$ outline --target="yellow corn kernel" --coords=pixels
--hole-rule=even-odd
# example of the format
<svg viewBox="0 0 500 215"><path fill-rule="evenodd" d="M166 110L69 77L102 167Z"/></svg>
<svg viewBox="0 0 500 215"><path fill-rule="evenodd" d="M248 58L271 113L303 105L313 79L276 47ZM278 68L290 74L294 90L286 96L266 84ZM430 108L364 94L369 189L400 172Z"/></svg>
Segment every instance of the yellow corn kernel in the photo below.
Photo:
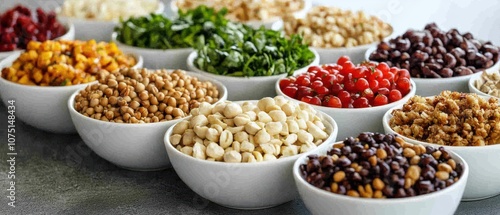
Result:
<svg viewBox="0 0 500 215"><path fill-rule="evenodd" d="M110 63L108 66L105 67L106 70L112 72L110 71L114 71L118 69L119 69L119 67L117 63L115 62Z"/></svg>
<svg viewBox="0 0 500 215"><path fill-rule="evenodd" d="M18 83L23 84L28 84L30 81L28 75L25 75L21 77L18 81Z"/></svg>
<svg viewBox="0 0 500 215"><path fill-rule="evenodd" d="M18 82L18 80L19 80L17 76L13 76L11 79L12 82Z"/></svg>
<svg viewBox="0 0 500 215"><path fill-rule="evenodd" d="M51 77L49 73L45 73L44 75L43 73L42 83L49 84L51 80Z"/></svg>
<svg viewBox="0 0 500 215"><path fill-rule="evenodd" d="M16 70L12 68L8 68L7 75L7 79L9 80L13 79L11 78L16 76L16 74L17 70ZM3 74L3 71L2 72Z"/></svg>
<svg viewBox="0 0 500 215"><path fill-rule="evenodd" d="M30 41L27 45L27 50L38 50L41 44L40 42L34 41Z"/></svg>
<svg viewBox="0 0 500 215"><path fill-rule="evenodd" d="M23 70L19 70L15 72L17 73L15 75L19 77L21 77L28 74L29 73Z"/></svg>
<svg viewBox="0 0 500 215"><path fill-rule="evenodd" d="M55 52L60 52L62 51L62 47L60 43L59 42L55 42L54 44L53 42L52 51Z"/></svg>
<svg viewBox="0 0 500 215"><path fill-rule="evenodd" d="M18 61L24 62L28 62L30 59L29 53L28 52L24 52L21 54L20 55L17 60Z"/></svg>
<svg viewBox="0 0 500 215"><path fill-rule="evenodd" d="M50 86L46 83L41 83L40 86Z"/></svg>
<svg viewBox="0 0 500 215"><path fill-rule="evenodd" d="M28 62L29 63L25 63L22 67L24 71L31 71L34 67L34 65L32 63Z"/></svg>
<svg viewBox="0 0 500 215"><path fill-rule="evenodd" d="M45 52L51 51L52 50L52 46L54 42L49 40L42 42L42 44L40 46L40 51Z"/></svg>
<svg viewBox="0 0 500 215"><path fill-rule="evenodd" d="M113 61L113 58L109 56L102 56L99 63L104 67Z"/></svg>
<svg viewBox="0 0 500 215"><path fill-rule="evenodd" d="M84 62L79 62L73 67L77 70L80 70L85 71L86 66L85 66Z"/></svg>
<svg viewBox="0 0 500 215"><path fill-rule="evenodd" d="M33 74L32 76L34 80L36 83L40 83L40 82L43 78L43 76L42 71L38 68L34 68L33 70Z"/></svg>
<svg viewBox="0 0 500 215"><path fill-rule="evenodd" d="M21 62L16 60L12 65L13 66L9 67L15 70L19 70L21 68L22 64Z"/></svg>
<svg viewBox="0 0 500 215"><path fill-rule="evenodd" d="M31 61L35 61L38 57L38 53L34 50L29 50L31 51L28 51L29 58Z"/></svg>
<svg viewBox="0 0 500 215"><path fill-rule="evenodd" d="M77 54L75 57L75 60L78 62L86 63L87 62L89 58L88 59L85 55L81 54Z"/></svg>
<svg viewBox="0 0 500 215"><path fill-rule="evenodd" d="M50 63L51 58L52 60L53 53L49 51L44 51L39 54L39 56L37 62L38 67L42 67L43 68L49 65Z"/></svg>

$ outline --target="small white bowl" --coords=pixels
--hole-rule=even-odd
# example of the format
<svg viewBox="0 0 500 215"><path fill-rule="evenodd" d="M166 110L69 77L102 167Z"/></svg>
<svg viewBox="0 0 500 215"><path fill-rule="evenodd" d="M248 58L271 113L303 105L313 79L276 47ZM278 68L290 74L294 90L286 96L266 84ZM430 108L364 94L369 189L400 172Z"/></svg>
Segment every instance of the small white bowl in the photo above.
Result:
<svg viewBox="0 0 500 215"><path fill-rule="evenodd" d="M194 51L187 57L187 63L189 71L194 71L217 80L223 83L227 87L229 92L228 99L232 101L245 100L256 100L260 99L264 97L272 97L276 96L274 85L276 81L287 76L287 74L268 76L240 77L236 77L213 74L199 69L194 65L194 61L198 55L196 51ZM315 55L315 59L308 65L295 71L293 75L300 74L306 72L309 67L315 65L319 65L319 57L317 52L311 49Z"/></svg>
<svg viewBox="0 0 500 215"><path fill-rule="evenodd" d="M118 33L114 32L112 36L112 42L116 43L120 50L127 52L134 53L143 57L144 59L144 67L150 69L164 69L162 68L171 69L178 69L187 70L186 60L188 56L193 50L193 48L166 49L168 50L146 48L136 47L132 46L122 43L116 39Z"/></svg>
<svg viewBox="0 0 500 215"><path fill-rule="evenodd" d="M476 80L477 80L481 79L481 75L484 73L476 73L472 75L471 75L469 80L468 83L468 88L470 93L475 93L483 97L487 98L494 97L494 96L488 94L481 91L477 88L476 89L475 84ZM484 72L488 72L487 73L494 71L492 70L488 70ZM500 99L500 98L496 97L499 99Z"/></svg>
<svg viewBox="0 0 500 215"><path fill-rule="evenodd" d="M202 197L220 205L231 208L242 209L260 209L272 207L292 200L297 197L297 190L293 182L292 169L293 163L301 154L271 161L266 161L255 163L230 163L201 160L182 153L172 146L169 140L172 132L173 126L169 128L164 137L165 147L173 167L179 176L189 188ZM328 143L335 141L337 133L337 126L334 120L326 114L319 112L320 116L331 135L318 148Z"/></svg>
<svg viewBox="0 0 500 215"><path fill-rule="evenodd" d="M446 78L416 78L412 77L412 80L416 83L417 87L416 95L427 96L431 96L440 94L443 91L447 90L461 92L465 92L465 93L469 92L468 85L468 81L473 74L472 74L470 75L462 76ZM479 71L474 74L481 74L483 71L496 70L500 69L500 60L493 65L493 66L482 71ZM376 50L377 46L375 45L367 50L365 54L365 60L370 61L369 58L370 54Z"/></svg>
<svg viewBox="0 0 500 215"><path fill-rule="evenodd" d="M415 140L398 134L400 136L406 141L414 144L429 145L435 147L443 147L447 150L458 154L467 162L470 167L470 173L462 200L465 201L472 201L484 199L500 194L500 174L500 169L497 164L500 163L500 156L497 155L500 153L500 144L485 146L447 146ZM401 109L403 105L399 105L385 112L383 119L383 125L386 133L397 134L389 125L389 121L392 117L392 111L395 109Z"/></svg>
<svg viewBox="0 0 500 215"><path fill-rule="evenodd" d="M75 110L74 105L74 100L80 89L72 94L66 102L65 107L69 109L69 113L78 133L85 143L90 148L98 155L108 161L116 165L126 169L138 171L151 171L163 169L170 167L170 162L164 147L163 138L168 128L187 117L163 122L135 124L107 122L91 118L83 115ZM226 101L227 96L227 89L218 81L206 78L195 73L190 72L186 73L191 76L196 77L203 81L210 81L218 87L220 98L218 102Z"/></svg>
<svg viewBox="0 0 500 215"><path fill-rule="evenodd" d="M282 23L281 18L282 17L273 17L267 20L251 20L244 22L243 23L250 26L255 29L259 29L262 25L267 29L274 29L273 27L278 23ZM299 16L304 16L312 7L312 0L304 0L304 8L294 13L294 15ZM178 15L178 9L179 9L176 4L178 0L172 0L170 3L171 12L175 15L173 16L177 17Z"/></svg>
<svg viewBox="0 0 500 215"><path fill-rule="evenodd" d="M61 8L59 7L55 9L59 19L64 21L73 23L75 25L76 31L75 35L75 39L80 40L91 40L93 39L97 41L103 41L107 42L110 40L110 36L113 32L114 28L118 23L118 20L114 21L85 19L65 16L61 14ZM156 14L160 14L164 12L164 6L163 2L159 1L158 8L153 12Z"/></svg>
<svg viewBox="0 0 500 215"><path fill-rule="evenodd" d="M65 27L66 31L66 33L54 39L55 40L74 40L75 36L75 28L73 24L66 21L57 20ZM16 50L10 51L0 52L0 60L1 60L9 56L14 54L23 52L25 50L17 49Z"/></svg>
<svg viewBox="0 0 500 215"><path fill-rule="evenodd" d="M75 133L76 131L70 117L66 103L71 94L77 90L86 87L88 84L97 83L93 82L69 86L33 86L20 84L12 82L0 77L0 90L4 104L7 104L9 100L15 100L16 108L16 117L35 128L50 132L59 133ZM21 53L16 53L0 61L0 71L4 68L10 66L18 58ZM134 55L138 63L131 68L138 68L142 67L142 57Z"/></svg>
<svg viewBox="0 0 500 215"><path fill-rule="evenodd" d="M387 110L395 106L401 105L405 103L413 96L414 96L417 88L415 83L410 78L411 84L411 89L408 94L398 101L379 106L364 108L335 108L323 106L312 105L316 110L324 112L336 120L339 127L339 138L342 139L349 137L357 137L358 134L366 131L383 133L383 127L380 121ZM282 96L289 100L299 103L306 103L290 97L283 93L280 88L279 83L283 78L275 82L275 90L277 94Z"/></svg>
<svg viewBox="0 0 500 215"><path fill-rule="evenodd" d="M442 190L427 194L411 197L388 199L372 199L348 196L332 193L315 187L304 180L304 176L300 172L300 165L308 162L307 156L313 154L325 155L332 145L340 142L327 144L328 146L311 151L304 154L296 161L293 167L293 176L300 195L305 205L312 214L331 214L333 211L335 214L352 215L366 214L375 215L396 215L403 214L407 215L432 214L453 215L459 204L469 175L469 167L465 161L457 154L450 152L451 157L458 163L462 163L463 167L463 171L462 175L456 183Z"/></svg>

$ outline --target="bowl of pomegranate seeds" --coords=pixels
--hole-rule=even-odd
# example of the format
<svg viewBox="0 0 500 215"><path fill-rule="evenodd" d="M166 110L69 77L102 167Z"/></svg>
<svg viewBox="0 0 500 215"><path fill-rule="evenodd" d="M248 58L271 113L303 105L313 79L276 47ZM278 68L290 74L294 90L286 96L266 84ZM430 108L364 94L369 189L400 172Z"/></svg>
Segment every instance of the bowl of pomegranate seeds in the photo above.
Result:
<svg viewBox="0 0 500 215"><path fill-rule="evenodd" d="M17 52L24 50L30 41L38 41L42 42L48 40L60 39L73 40L75 33L74 26L71 24L66 22L62 22L57 19L55 12L47 12L39 8L34 12L22 5L18 5L0 14L0 59L2 59Z"/></svg>
<svg viewBox="0 0 500 215"><path fill-rule="evenodd" d="M295 76L283 78L277 81L275 87L277 94L297 102L302 102L310 104L317 109L326 113L335 119L339 127L339 135L340 139L366 131L383 132L382 118L385 112L391 108L404 103L412 96L416 94L416 84L411 80L409 72L405 69L401 69L394 67L390 67L384 63L365 62L357 65L353 64L347 56L343 56L338 59L337 64L325 64L318 66L313 66L309 67L307 72Z"/></svg>

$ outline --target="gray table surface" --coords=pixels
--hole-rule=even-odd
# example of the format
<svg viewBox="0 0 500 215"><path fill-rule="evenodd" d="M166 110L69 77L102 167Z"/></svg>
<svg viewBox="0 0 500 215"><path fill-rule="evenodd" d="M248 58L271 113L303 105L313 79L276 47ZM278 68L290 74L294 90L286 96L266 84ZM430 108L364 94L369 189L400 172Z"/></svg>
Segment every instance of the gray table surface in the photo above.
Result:
<svg viewBox="0 0 500 215"><path fill-rule="evenodd" d="M78 135L63 135L50 133L39 130L16 120L16 148L17 152L16 163L16 208L7 207L7 191L8 187L7 170L7 110L2 103L0 109L0 174L0 188L3 192L0 203L0 214L309 214L302 201L298 199L272 208L261 210L238 210L226 208L210 202L202 198L192 191L182 182L173 169L153 172L136 172L122 169L101 158L89 149ZM486 200L470 202L462 202L455 213L467 215L474 214L500 214L500 195Z"/></svg>

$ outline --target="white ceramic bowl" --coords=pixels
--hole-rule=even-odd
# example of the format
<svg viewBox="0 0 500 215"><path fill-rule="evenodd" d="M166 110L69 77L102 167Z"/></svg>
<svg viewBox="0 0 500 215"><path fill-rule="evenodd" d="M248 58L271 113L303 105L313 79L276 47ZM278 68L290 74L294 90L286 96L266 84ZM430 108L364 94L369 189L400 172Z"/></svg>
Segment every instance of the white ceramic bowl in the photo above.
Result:
<svg viewBox="0 0 500 215"><path fill-rule="evenodd" d="M387 110L395 106L403 104L410 98L415 95L416 89L417 88L414 82L410 79L412 88L409 93L400 100L395 102L380 106L364 108L334 108L323 106L312 105L315 109L323 112L335 119L339 127L339 139L343 139L349 137L357 137L359 133L367 131L383 133L383 127L380 121ZM275 90L277 94L298 103L306 103L290 97L283 93L279 86L281 78L275 84Z"/></svg>
<svg viewBox="0 0 500 215"><path fill-rule="evenodd" d="M193 51L187 58L187 63L189 71L194 71L217 80L223 83L227 87L229 92L228 99L232 101L245 100L256 100L260 99L264 97L272 97L276 96L274 85L276 81L287 76L287 74L276 75L272 76L239 77L234 77L215 74L203 71L199 69L194 65L194 61L197 56L197 52ZM294 75L306 72L309 67L315 65L319 65L319 57L316 51L312 50L315 55L315 59L308 65L295 71Z"/></svg>
<svg viewBox="0 0 500 215"><path fill-rule="evenodd" d="M423 96L431 96L440 94L442 91L447 90L461 92L465 92L465 93L469 92L468 86L468 81L473 74L471 75L461 76L457 77L443 78L416 78L412 77L412 80L417 84L417 90L416 94ZM377 46L375 45L367 50L365 54L365 60L370 61L369 58L370 54L374 52ZM484 71L495 70L500 70L500 60L491 67L484 70ZM482 72L481 70L474 74L481 74Z"/></svg>
<svg viewBox="0 0 500 215"><path fill-rule="evenodd" d="M54 39L55 40L74 40L75 36L75 28L73 24L66 21L57 20L65 27L66 31L66 33ZM24 50L12 50L14 51L10 51L0 52L0 60L1 60L9 56L18 53L20 53Z"/></svg>
<svg viewBox="0 0 500 215"><path fill-rule="evenodd" d="M72 94L70 98L66 102L66 106L69 110L69 113L78 133L88 147L101 157L114 164L123 168L138 171L150 171L164 169L171 165L164 147L163 138L168 128L185 118L163 122L136 124L107 122L91 118L83 115L76 111L74 107L74 100L80 89ZM203 77L196 73L188 72L188 75L196 77L203 81L211 81L218 88L220 97L218 102L222 102L226 100L227 96L227 89L218 81Z"/></svg>
<svg viewBox="0 0 500 215"><path fill-rule="evenodd" d="M75 35L75 39L80 40L91 40L93 39L97 41L103 41L108 42L110 39L110 35L112 35L114 28L118 23L118 21L99 20L85 19L65 16L60 13L61 8L56 8L55 10L58 15L59 19L64 21L73 23L76 29ZM154 13L156 14L160 14L164 12L164 5L160 0L158 6Z"/></svg>
<svg viewBox="0 0 500 215"><path fill-rule="evenodd" d="M182 153L172 146L169 140L172 132L173 125L166 133L164 139L166 149L173 167L181 179L196 193L206 199L223 206L231 208L244 209L260 209L272 207L292 200L297 197L297 191L293 181L292 170L293 163L301 154L271 161L267 161L255 163L229 163L201 160ZM324 144L335 141L337 133L337 126L334 120L326 114L319 112L330 134L328 138L320 147Z"/></svg>
<svg viewBox="0 0 500 215"><path fill-rule="evenodd" d="M476 88L474 83L481 78L482 73L476 73L472 75L471 75L469 80L468 83L468 88L470 93L475 93L481 96L486 98L493 97L493 96L488 94L481 91L477 88ZM494 71L492 70L487 70L489 71L484 71L488 73ZM500 99L499 97L498 99Z"/></svg>
<svg viewBox="0 0 500 215"><path fill-rule="evenodd" d="M45 131L57 133L75 133L76 131L69 114L67 106L67 100L73 92L95 82L88 83L70 86L33 86L20 84L12 82L0 77L0 90L2 99L5 105L10 100L15 100L16 108L16 117L28 124L34 127ZM18 58L21 53L17 53L6 58L0 62L0 70L11 65ZM132 68L138 68L142 67L142 57L134 55L138 63Z"/></svg>
<svg viewBox="0 0 500 215"><path fill-rule="evenodd" d="M465 161L457 154L450 152L451 157L456 161L463 164L463 172L461 178L454 184L442 190L427 194L411 197L392 199L372 199L348 196L332 193L315 187L304 180L304 176L300 172L300 165L308 162L307 155L314 154L325 155L332 145L338 143L330 143L328 146L311 151L304 154L295 162L293 169L293 176L300 195L305 205L312 214L327 214L358 215L362 214L379 215L398 215L402 214L409 215L430 214L453 215L459 204L469 175L469 167Z"/></svg>
<svg viewBox="0 0 500 215"><path fill-rule="evenodd" d="M275 29L273 28L277 23L281 23L281 18L279 17L273 17L267 20L252 20L244 22L244 24L251 26L251 27L256 29L262 26L263 25L268 29ZM304 0L304 8L294 13L294 15L299 16L303 16L311 9L312 5L312 0ZM178 8L176 4L177 0L172 0L170 3L171 12L175 15L173 16L178 16Z"/></svg>
<svg viewBox="0 0 500 215"><path fill-rule="evenodd" d="M171 69L178 69L187 70L186 60L188 56L193 50L192 48L169 49L165 50L159 49L155 49L136 47L132 46L122 43L116 39L118 33L114 32L112 36L112 41L116 43L120 50L127 52L134 53L143 57L144 59L144 67L150 69L164 69L162 68Z"/></svg>
<svg viewBox="0 0 500 215"><path fill-rule="evenodd" d="M470 174L462 200L467 201L479 200L491 197L500 194L500 174L500 169L497 164L500 163L500 156L497 155L500 153L500 144L495 145L483 146L442 146L447 150L459 154L467 162L470 167ZM392 111L395 109L401 109L403 105L399 105L386 112L383 118L383 124L385 132L388 133L397 134L389 125L389 121L392 117ZM404 140L410 143L426 145L430 145L434 147L440 147L441 145L420 141L419 141L400 135Z"/></svg>

